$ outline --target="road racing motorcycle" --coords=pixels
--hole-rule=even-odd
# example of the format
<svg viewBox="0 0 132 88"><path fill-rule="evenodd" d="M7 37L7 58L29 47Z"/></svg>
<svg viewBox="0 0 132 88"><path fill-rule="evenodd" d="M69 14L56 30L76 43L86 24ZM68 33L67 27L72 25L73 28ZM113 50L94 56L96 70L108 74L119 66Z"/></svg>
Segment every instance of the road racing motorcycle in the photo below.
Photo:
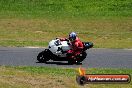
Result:
<svg viewBox="0 0 132 88"><path fill-rule="evenodd" d="M73 58L69 58L69 54L66 52L71 49L71 45L70 45L69 41L59 41L61 40L57 38L52 40L49 42L48 48L47 48L43 51L38 54L37 59L39 62L45 63L50 60L57 61L68 61L69 64L79 63L83 61L86 57L87 55L86 50L91 48L93 47L93 43L91 42L83 42L84 47L81 53Z"/></svg>

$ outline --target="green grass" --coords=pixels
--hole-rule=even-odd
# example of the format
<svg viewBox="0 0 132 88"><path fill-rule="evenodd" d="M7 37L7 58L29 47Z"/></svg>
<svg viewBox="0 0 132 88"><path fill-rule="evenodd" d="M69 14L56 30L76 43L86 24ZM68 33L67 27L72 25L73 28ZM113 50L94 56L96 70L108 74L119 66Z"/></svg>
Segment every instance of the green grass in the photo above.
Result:
<svg viewBox="0 0 132 88"><path fill-rule="evenodd" d="M89 41L93 42L95 46L93 47L98 48L132 48L132 27L132 23L131 19L121 20L88 20L84 21L80 20L72 20L74 21L68 20L59 20L53 21L55 20L39 19L32 19L28 20L24 19L8 19L4 20L0 20L0 46L21 46L19 47L28 46L47 46L49 41L57 37L68 37L68 33L72 31L76 31L83 42L84 41Z"/></svg>
<svg viewBox="0 0 132 88"><path fill-rule="evenodd" d="M130 0L62 0L64 1L60 0L1 0L0 3L0 16L1 18L6 17L13 18L11 17L34 18L48 18L55 19L72 18L81 18L79 19L85 18L83 19L90 18L99 18L99 20L101 16L101 18L114 17L131 17L132 15L132 1Z"/></svg>
<svg viewBox="0 0 132 88"><path fill-rule="evenodd" d="M59 37L67 37L69 32L73 31L77 32L82 41L91 41L93 42L95 46L93 47L98 48L132 48L132 0L62 0L10 0L0 0L0 46L16 46L20 47L27 46L47 46L49 41L54 38Z"/></svg>
<svg viewBox="0 0 132 88"><path fill-rule="evenodd" d="M34 67L20 66L16 67L6 66L0 66L0 87L3 88L36 88L52 88L50 87L59 88L81 88L99 88L97 87L104 88L123 88L131 88L132 86L132 82L129 84L88 84L83 86L79 86L76 82L76 76L78 73L78 68L74 69L64 68L60 68L42 67ZM88 68L86 73L89 74L128 74L132 75L132 70L130 69L109 69L111 68L106 69L100 68L101 69L93 68Z"/></svg>

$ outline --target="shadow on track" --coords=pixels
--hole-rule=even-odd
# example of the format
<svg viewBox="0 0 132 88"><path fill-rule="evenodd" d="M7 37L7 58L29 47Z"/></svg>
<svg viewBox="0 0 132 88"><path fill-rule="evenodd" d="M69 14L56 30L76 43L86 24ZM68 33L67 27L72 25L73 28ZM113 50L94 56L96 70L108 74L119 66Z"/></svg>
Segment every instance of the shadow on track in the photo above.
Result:
<svg viewBox="0 0 132 88"><path fill-rule="evenodd" d="M37 63L41 63L50 64L63 65L74 65L74 64L67 63L63 62L35 62ZM75 65L82 65L82 63L76 63Z"/></svg>

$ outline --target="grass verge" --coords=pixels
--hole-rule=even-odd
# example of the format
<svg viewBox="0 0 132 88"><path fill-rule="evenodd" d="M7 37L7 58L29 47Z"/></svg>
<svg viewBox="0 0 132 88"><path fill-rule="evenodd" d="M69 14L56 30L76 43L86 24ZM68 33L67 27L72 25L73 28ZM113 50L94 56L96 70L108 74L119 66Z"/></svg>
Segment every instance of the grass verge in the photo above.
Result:
<svg viewBox="0 0 132 88"><path fill-rule="evenodd" d="M43 46L47 46L49 41L57 37L67 37L69 32L73 31L77 32L82 41L89 41L93 42L95 46L93 47L98 48L132 48L132 21L131 19L127 19L109 20L57 20L39 19L4 19L0 20L0 46Z"/></svg>
<svg viewBox="0 0 132 88"><path fill-rule="evenodd" d="M76 82L75 80L77 72L77 69L59 68L41 67L25 67L27 66L21 67L23 66L16 67L4 66L0 66L0 87L3 88L52 88L50 87L57 88L81 88L79 87L88 88L97 88L99 87L104 88L108 87L106 88L131 88L132 86L132 82L129 84L90 84L82 86L79 86ZM89 68L88 70L87 68L87 73L92 74L128 74L132 75L132 70L130 69L106 69L100 68L102 69L93 68Z"/></svg>
<svg viewBox="0 0 132 88"><path fill-rule="evenodd" d="M9 0L0 0L0 46L47 46L48 42L52 39L56 37L67 37L68 33L72 31L73 31L77 32L80 37L82 41L91 41L95 44L95 48L132 48L132 0L62 0Z"/></svg>
<svg viewBox="0 0 132 88"><path fill-rule="evenodd" d="M132 15L132 10L131 12L132 6L132 1L130 0L93 0L56 0L1 0L0 3L0 18L27 18L25 19L32 18L40 18L57 19L63 19L67 18L72 19L97 19L116 18L127 17L131 17Z"/></svg>

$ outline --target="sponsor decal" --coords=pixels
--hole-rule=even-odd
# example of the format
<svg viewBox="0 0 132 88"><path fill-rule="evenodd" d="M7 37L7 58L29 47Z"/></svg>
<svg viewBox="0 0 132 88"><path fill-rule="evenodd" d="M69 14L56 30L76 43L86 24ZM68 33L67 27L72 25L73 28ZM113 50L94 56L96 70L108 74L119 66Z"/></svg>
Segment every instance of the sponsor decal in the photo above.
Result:
<svg viewBox="0 0 132 88"><path fill-rule="evenodd" d="M85 69L83 68L79 68L79 75L77 75L76 80L79 85L82 85L90 83L130 83L131 79L130 75L128 74L87 74L85 73Z"/></svg>

